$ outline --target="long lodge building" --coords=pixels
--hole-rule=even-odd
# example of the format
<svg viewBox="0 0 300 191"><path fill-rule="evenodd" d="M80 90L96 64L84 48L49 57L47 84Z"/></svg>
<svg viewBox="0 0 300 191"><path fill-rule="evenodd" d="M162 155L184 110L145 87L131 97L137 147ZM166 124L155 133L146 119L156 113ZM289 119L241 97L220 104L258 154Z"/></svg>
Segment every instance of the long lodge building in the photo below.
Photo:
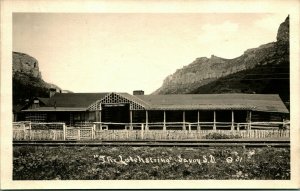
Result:
<svg viewBox="0 0 300 191"><path fill-rule="evenodd" d="M288 110L278 95L272 94L180 94L158 95L144 95L143 91L134 91L133 94L112 92L108 93L61 93L51 90L49 98L43 98L37 97L29 101L27 105L23 107L18 114L17 121L46 122L62 122L70 126L83 123L91 123L106 124L106 128L115 130L127 128L132 129L138 129L135 124L144 124L146 129L160 129L165 130L166 128L177 129L185 128L185 124L190 123L192 130L210 128L217 129L219 124L229 124L228 129L234 129L236 124L266 121L281 122L290 115Z"/></svg>

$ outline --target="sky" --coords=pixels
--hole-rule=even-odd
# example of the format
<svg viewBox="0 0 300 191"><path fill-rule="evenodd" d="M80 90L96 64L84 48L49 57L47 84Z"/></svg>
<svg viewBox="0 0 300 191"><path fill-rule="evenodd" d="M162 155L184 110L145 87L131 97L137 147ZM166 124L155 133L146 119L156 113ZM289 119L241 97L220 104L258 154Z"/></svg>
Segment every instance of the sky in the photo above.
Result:
<svg viewBox="0 0 300 191"><path fill-rule="evenodd" d="M130 93L134 90L144 90L146 94L150 94L161 86L165 78L177 70L193 62L196 58L216 56L226 58L234 58L240 56L247 49L257 47L262 44L276 41L276 36L279 25L286 19L286 14L255 13L251 14L177 13L172 14L168 13L13 13L13 51L25 53L37 59L43 79L47 82L56 84L62 89L77 92L126 92Z"/></svg>

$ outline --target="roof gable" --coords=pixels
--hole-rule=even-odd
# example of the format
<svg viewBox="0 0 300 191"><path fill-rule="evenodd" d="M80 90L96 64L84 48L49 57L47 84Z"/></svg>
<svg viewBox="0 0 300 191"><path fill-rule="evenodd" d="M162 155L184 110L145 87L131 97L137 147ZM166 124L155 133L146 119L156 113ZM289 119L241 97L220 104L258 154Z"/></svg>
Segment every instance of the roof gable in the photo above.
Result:
<svg viewBox="0 0 300 191"><path fill-rule="evenodd" d="M31 108L33 105L35 100L39 100L38 107L43 106L47 106L48 104L49 98L35 97L33 98L27 103L25 105L19 106L15 108L14 109L13 111L19 112L19 111Z"/></svg>
<svg viewBox="0 0 300 191"><path fill-rule="evenodd" d="M111 93L109 94L108 94L103 98L100 100L98 100L94 103L90 105L88 109L91 110L101 110L101 104L110 103L129 103L130 105L130 110L143 110L147 108L148 108L148 104L138 98L127 93Z"/></svg>
<svg viewBox="0 0 300 191"><path fill-rule="evenodd" d="M55 95L51 97L48 103L48 106L65 107L87 108L94 102L105 97L108 93L56 93Z"/></svg>

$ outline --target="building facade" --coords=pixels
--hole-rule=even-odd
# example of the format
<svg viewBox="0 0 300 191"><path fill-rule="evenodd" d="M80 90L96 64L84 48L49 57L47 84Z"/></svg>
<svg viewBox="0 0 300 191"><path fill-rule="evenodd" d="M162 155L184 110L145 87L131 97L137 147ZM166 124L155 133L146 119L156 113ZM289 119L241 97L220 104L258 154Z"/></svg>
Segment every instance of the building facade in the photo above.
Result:
<svg viewBox="0 0 300 191"><path fill-rule="evenodd" d="M136 124L144 123L146 128L151 124L153 129L158 128L166 128L167 124L174 123L172 128L176 128L176 123L180 124L191 123L201 125L204 129L206 124L216 126L220 123L224 123L231 124L231 128L234 128L234 124L239 123L266 121L277 121L282 122L283 119L289 116L289 112L278 95L272 94L182 94L160 95L143 95L143 91L139 91L131 95L127 93L117 93L113 92L107 93L56 93L49 98L35 98L28 103L25 107L23 107L20 113L22 120L36 122L63 122L70 126L73 126L79 123L97 122L98 123L106 123L110 129L123 129L127 127L134 129ZM196 125L191 128L200 128Z"/></svg>

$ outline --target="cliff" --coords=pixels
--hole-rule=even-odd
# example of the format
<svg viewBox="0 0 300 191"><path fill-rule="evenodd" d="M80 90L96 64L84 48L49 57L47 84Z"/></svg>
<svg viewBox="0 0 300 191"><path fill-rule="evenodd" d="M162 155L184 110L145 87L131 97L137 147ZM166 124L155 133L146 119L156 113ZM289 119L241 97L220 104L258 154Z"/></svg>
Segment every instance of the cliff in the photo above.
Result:
<svg viewBox="0 0 300 191"><path fill-rule="evenodd" d="M42 78L41 73L39 69L39 64L37 60L31 56L23 53L17 52L13 52L12 57L13 55L13 105L16 106L25 104L27 99L30 99L34 97L49 97L49 88L55 88L61 90L58 86L45 82Z"/></svg>
<svg viewBox="0 0 300 191"><path fill-rule="evenodd" d="M27 75L31 75L33 77L38 78L42 78L41 73L39 70L39 66L38 61L34 58L26 54L17 52L13 52L13 76L17 73L22 73Z"/></svg>
<svg viewBox="0 0 300 191"><path fill-rule="evenodd" d="M169 94L192 93L220 93L243 92L269 93L271 85L275 81L272 79L283 79L280 83L282 87L289 87L289 17L287 17L285 21L280 25L277 34L277 41L262 45L256 48L248 49L239 57L232 59L221 58L213 55L209 58L204 57L198 58L189 65L177 70L176 72L165 79L162 86L152 94ZM247 84L245 81L241 82L244 78L248 79ZM277 93L272 90L270 93ZM284 95L284 97L289 97L289 95ZM288 88L284 88L285 91Z"/></svg>

